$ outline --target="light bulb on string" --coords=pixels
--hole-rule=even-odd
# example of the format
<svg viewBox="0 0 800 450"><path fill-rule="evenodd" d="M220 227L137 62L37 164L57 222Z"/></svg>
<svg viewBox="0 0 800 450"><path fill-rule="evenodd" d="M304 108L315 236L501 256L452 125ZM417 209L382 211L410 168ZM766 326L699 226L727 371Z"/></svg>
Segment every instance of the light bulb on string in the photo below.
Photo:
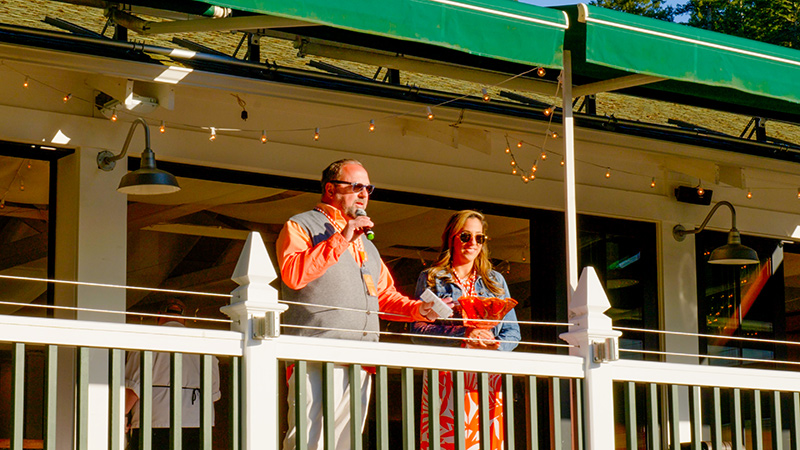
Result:
<svg viewBox="0 0 800 450"><path fill-rule="evenodd" d="M490 97L488 92L486 88L482 88L482 92L483 100L486 102L490 101Z"/></svg>
<svg viewBox="0 0 800 450"><path fill-rule="evenodd" d="M510 154L511 151L509 146L506 146L505 151L506 154Z"/></svg>
<svg viewBox="0 0 800 450"><path fill-rule="evenodd" d="M540 156L540 157L543 161L547 159L547 155L546 151L543 150Z"/></svg>
<svg viewBox="0 0 800 450"><path fill-rule="evenodd" d="M115 111L111 116L110 119L112 122L116 122L118 119L118 117Z"/></svg>
<svg viewBox="0 0 800 450"><path fill-rule="evenodd" d="M29 79L26 75L24 82L23 81L23 86L24 88L28 88L29 86Z"/></svg>
<svg viewBox="0 0 800 450"><path fill-rule="evenodd" d="M546 72L545 68L540 66L540 67L537 68L537 74L539 77L543 77L546 73Z"/></svg>
<svg viewBox="0 0 800 450"><path fill-rule="evenodd" d="M20 191L24 191L25 189L24 181L20 176L19 183L19 189Z"/></svg>
<svg viewBox="0 0 800 450"><path fill-rule="evenodd" d="M529 177L531 181L535 180L536 177L534 173L531 173Z"/></svg>
<svg viewBox="0 0 800 450"><path fill-rule="evenodd" d="M166 129L165 122L166 121L162 120L159 129L160 133L165 133Z"/></svg>
<svg viewBox="0 0 800 450"><path fill-rule="evenodd" d="M4 209L5 207L5 197L1 199L0 200L0 209Z"/></svg>
<svg viewBox="0 0 800 450"><path fill-rule="evenodd" d="M522 148L523 144L523 141L519 141L517 144L518 149L519 148Z"/></svg>
<svg viewBox="0 0 800 450"><path fill-rule="evenodd" d="M523 174L522 179L524 183L528 183L530 181L528 177L524 175Z"/></svg>
<svg viewBox="0 0 800 450"><path fill-rule="evenodd" d="M611 175L610 168L607 168L607 170L605 174L605 178L607 178L607 179L611 177Z"/></svg>
<svg viewBox="0 0 800 450"><path fill-rule="evenodd" d="M27 165L27 169L31 170L30 169L32 168L32 164L31 160L28 160Z"/></svg>
<svg viewBox="0 0 800 450"><path fill-rule="evenodd" d="M543 110L543 114L546 116L550 116L553 113L554 107L551 106Z"/></svg>
<svg viewBox="0 0 800 450"><path fill-rule="evenodd" d="M374 119L371 119L369 123L369 131L371 132L375 130L375 123Z"/></svg>
<svg viewBox="0 0 800 450"><path fill-rule="evenodd" d="M558 138L558 136L557 132L553 131L549 131L549 136L554 139Z"/></svg>
<svg viewBox="0 0 800 450"><path fill-rule="evenodd" d="M212 142L216 140L216 128L211 126L210 131L211 129L209 139Z"/></svg>
<svg viewBox="0 0 800 450"><path fill-rule="evenodd" d="M515 166L512 170L512 174L516 175L518 171L517 170Z"/></svg>
<svg viewBox="0 0 800 450"><path fill-rule="evenodd" d="M703 196L705 192L702 186L698 186L697 191L697 195L699 196Z"/></svg>
<svg viewBox="0 0 800 450"><path fill-rule="evenodd" d="M797 197L799 200L800 198L800 188L798 188Z"/></svg>
<svg viewBox="0 0 800 450"><path fill-rule="evenodd" d="M510 163L512 166L516 166L516 162L513 158L510 162Z"/></svg>
<svg viewBox="0 0 800 450"><path fill-rule="evenodd" d="M320 131L319 127L316 127L315 130L314 137L314 141L318 141L320 136Z"/></svg>
<svg viewBox="0 0 800 450"><path fill-rule="evenodd" d="M655 188L656 184L654 176L651 180L650 186L651 188Z"/></svg>
<svg viewBox="0 0 800 450"><path fill-rule="evenodd" d="M563 157L562 158L560 164L561 166L565 166L565 161Z"/></svg>
<svg viewBox="0 0 800 450"><path fill-rule="evenodd" d="M753 198L752 197L752 193L749 189L746 196L749 199Z"/></svg>
<svg viewBox="0 0 800 450"><path fill-rule="evenodd" d="M266 131L264 130L262 130L261 138L261 142L264 143L266 143L267 142L267 138Z"/></svg>
<svg viewBox="0 0 800 450"><path fill-rule="evenodd" d="M69 93L65 95L64 94L63 101L64 103L68 102L72 97L72 95L73 94Z"/></svg>
<svg viewBox="0 0 800 450"><path fill-rule="evenodd" d="M537 168L538 162L534 162L534 163L531 168L531 172L534 173L538 170L538 166Z"/></svg>
<svg viewBox="0 0 800 450"><path fill-rule="evenodd" d="M434 119L434 115L430 107L428 106L426 106L426 115L428 120L432 120Z"/></svg>

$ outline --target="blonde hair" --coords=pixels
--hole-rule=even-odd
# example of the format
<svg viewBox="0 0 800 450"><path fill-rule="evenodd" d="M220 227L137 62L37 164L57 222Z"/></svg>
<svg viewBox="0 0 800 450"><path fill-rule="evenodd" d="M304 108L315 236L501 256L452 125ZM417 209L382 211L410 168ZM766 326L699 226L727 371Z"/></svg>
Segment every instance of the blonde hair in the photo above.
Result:
<svg viewBox="0 0 800 450"><path fill-rule="evenodd" d="M437 276L440 272L452 273L452 249L454 240L460 232L465 227L468 220L474 218L480 220L484 235L487 231L488 225L483 214L474 210L461 210L450 217L442 234L442 245L438 259L431 267L427 276L428 287L434 287ZM496 280L489 276L493 268L489 256L488 241L485 240L474 263L473 270L482 278L485 286L493 295L503 295L503 289Z"/></svg>

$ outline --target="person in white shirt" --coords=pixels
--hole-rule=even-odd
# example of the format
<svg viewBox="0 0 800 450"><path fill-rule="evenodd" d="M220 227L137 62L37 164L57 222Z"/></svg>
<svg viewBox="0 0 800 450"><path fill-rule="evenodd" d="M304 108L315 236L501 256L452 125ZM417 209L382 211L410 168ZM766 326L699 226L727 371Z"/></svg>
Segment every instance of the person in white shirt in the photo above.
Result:
<svg viewBox="0 0 800 450"><path fill-rule="evenodd" d="M200 449L200 404L201 354L182 354L182 440L184 449ZM170 353L153 353L152 422L153 434L152 449L169 448L170 406ZM140 353L137 351L127 352L125 368L125 381L126 393L125 400L126 414L130 415L129 427L131 432L129 442L129 448L138 448L140 425L139 393L140 389ZM166 304L162 311L170 316L159 317L158 324L164 326L185 327L184 315L185 309L184 303L177 299L171 299ZM212 401L220 400L219 362L216 357L212 357ZM212 426L214 421L212 407Z"/></svg>

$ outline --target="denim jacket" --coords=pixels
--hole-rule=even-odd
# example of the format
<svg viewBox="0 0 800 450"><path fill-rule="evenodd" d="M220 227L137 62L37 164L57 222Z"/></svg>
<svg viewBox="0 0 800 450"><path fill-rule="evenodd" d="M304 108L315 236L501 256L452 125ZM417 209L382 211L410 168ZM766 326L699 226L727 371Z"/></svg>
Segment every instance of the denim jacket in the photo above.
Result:
<svg viewBox="0 0 800 450"><path fill-rule="evenodd" d="M495 338L501 341L499 350L506 351L511 351L516 348L521 337L520 329L514 309L512 309L504 316L503 321L492 329ZM414 322L411 328L411 333L443 336L464 337L466 327L444 321L437 321L433 323ZM443 298L452 297L455 305L463 295L461 288L453 282L449 274L442 272L436 277L435 286L430 289L439 297ZM448 346L460 346L460 340L446 339L426 338L421 336L412 338L413 343ZM475 295L481 297L495 297L486 287L482 278L478 277L475 283ZM506 282L499 272L491 271L489 276L501 285L504 292L496 297L502 298L508 298L508 287ZM418 279L414 298L418 298L427 287L428 270L421 273Z"/></svg>

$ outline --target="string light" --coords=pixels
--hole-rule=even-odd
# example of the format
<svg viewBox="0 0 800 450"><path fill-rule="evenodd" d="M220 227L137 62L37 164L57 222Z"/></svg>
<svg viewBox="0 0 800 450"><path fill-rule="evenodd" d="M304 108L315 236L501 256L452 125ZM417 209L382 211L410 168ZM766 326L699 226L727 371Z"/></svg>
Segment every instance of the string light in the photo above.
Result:
<svg viewBox="0 0 800 450"><path fill-rule="evenodd" d="M231 94L237 101L242 110L242 119L247 120L246 102L238 94ZM428 120L434 120L435 116L431 108L445 105L450 102L443 103L425 107ZM481 87L482 98L486 101L491 101L489 90L492 86ZM218 127L208 127L210 130L209 141L216 141ZM542 112L549 117L553 115L557 107L556 105L550 105ZM522 74L534 71L541 77L547 73L543 67L537 67ZM545 136L545 140L550 137L555 139L559 137L557 132L548 129ZM23 87L29 87L31 81L37 81L22 73L24 77ZM508 136L506 136L507 145L504 150L513 160L514 156L508 143ZM548 155L543 145L542 147L534 146L542 149L540 156L541 160L546 160ZM166 133L166 123L162 119L159 128L160 133ZM375 125L375 119L370 119L368 127L370 132L374 131ZM263 144L268 141L265 130L261 130L261 140ZM315 127L314 140L319 141L320 127ZM72 99L73 94L67 93L62 97L65 103ZM523 173L522 176L524 176L530 181L535 178L533 173ZM118 114L113 110L110 119L115 122L119 119ZM234 132L244 132L251 133L259 131L257 130L230 130ZM517 164L516 161L512 161L515 175L519 173L516 168ZM525 142L521 139L517 144L517 148L522 148ZM563 167L565 163L562 155L561 164ZM194 128L202 129L207 127L194 126ZM402 115L406 115L412 113L409 111ZM800 198L800 188L798 191L798 198ZM87 101L79 97L78 100ZM472 94L464 95L465 98ZM556 97L558 94L558 90L556 90ZM185 125L192 128L192 125ZM607 172L607 177L611 176Z"/></svg>
<svg viewBox="0 0 800 450"><path fill-rule="evenodd" d="M656 184L654 176L651 180L650 186L651 188L655 188Z"/></svg>
<svg viewBox="0 0 800 450"><path fill-rule="evenodd" d="M797 197L799 200L800 198L800 188L798 188Z"/></svg>
<svg viewBox="0 0 800 450"><path fill-rule="evenodd" d="M27 169L31 170L30 169L32 168L32 164L31 160L28 160L27 167Z"/></svg>
<svg viewBox="0 0 800 450"><path fill-rule="evenodd" d="M698 186L697 191L697 195L699 196L703 196L705 192L702 186Z"/></svg>
<svg viewBox="0 0 800 450"><path fill-rule="evenodd" d="M522 178L522 179L524 183L528 183L530 180L527 176L523 175Z"/></svg>
<svg viewBox="0 0 800 450"><path fill-rule="evenodd" d="M5 198L4 196L1 200L0 198L0 209L4 209L5 207Z"/></svg>
<svg viewBox="0 0 800 450"><path fill-rule="evenodd" d="M538 170L537 163L538 165L538 161L536 162L534 162L533 166L532 164L531 172L534 173Z"/></svg>
<svg viewBox="0 0 800 450"><path fill-rule="evenodd" d="M512 166L516 166L516 162L513 158L510 163Z"/></svg>
<svg viewBox="0 0 800 450"><path fill-rule="evenodd" d="M531 179L529 180L535 180L536 177L535 174L531 173L529 178Z"/></svg>
<svg viewBox="0 0 800 450"><path fill-rule="evenodd" d="M517 170L516 167L512 169L512 174L516 175L517 174Z"/></svg>
<svg viewBox="0 0 800 450"><path fill-rule="evenodd" d="M20 176L19 183L19 189L20 191L24 191L25 189L24 181Z"/></svg>
<svg viewBox="0 0 800 450"><path fill-rule="evenodd" d="M610 178L611 176L610 168L607 168L607 170L605 174L605 178Z"/></svg>
<svg viewBox="0 0 800 450"><path fill-rule="evenodd" d="M753 198L752 197L752 193L749 189L746 196L749 199Z"/></svg>

